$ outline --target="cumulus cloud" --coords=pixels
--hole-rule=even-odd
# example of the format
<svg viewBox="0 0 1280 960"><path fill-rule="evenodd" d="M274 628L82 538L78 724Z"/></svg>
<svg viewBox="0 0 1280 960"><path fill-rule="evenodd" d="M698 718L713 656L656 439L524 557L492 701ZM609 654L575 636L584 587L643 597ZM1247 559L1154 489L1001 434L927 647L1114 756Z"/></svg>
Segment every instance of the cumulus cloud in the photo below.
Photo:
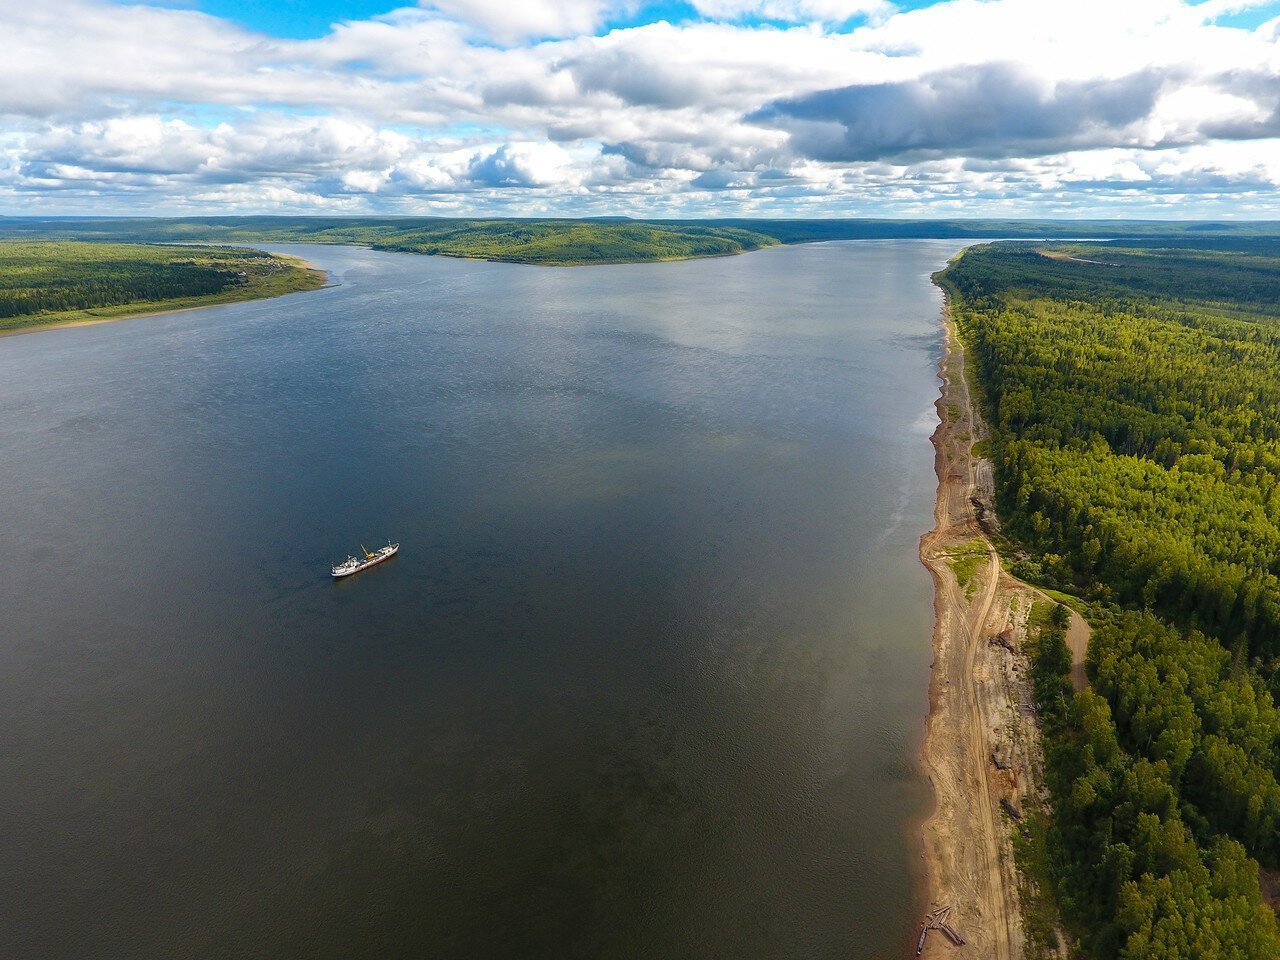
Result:
<svg viewBox="0 0 1280 960"><path fill-rule="evenodd" d="M79 171L76 179L106 179L115 175L163 174L181 181L219 182L244 179L255 175L324 176L355 169L376 169L390 165L414 148L414 140L393 131L379 130L338 118L257 117L237 127L224 123L207 130L183 121L150 116L121 118L54 127L26 141L21 171L30 178L43 179L66 175L68 169Z"/></svg>
<svg viewBox="0 0 1280 960"><path fill-rule="evenodd" d="M467 176L472 182L493 187L523 187L546 186L570 181L571 162L569 156L564 150L553 144L529 143L504 143L490 153L477 155L468 167Z"/></svg>
<svg viewBox="0 0 1280 960"><path fill-rule="evenodd" d="M478 28L488 36L505 43L512 43L532 37L546 38L591 34L612 14L617 14L638 4L593 0L457 0L430 0L422 5L434 9Z"/></svg>
<svg viewBox="0 0 1280 960"><path fill-rule="evenodd" d="M572 152L552 143L515 141L464 147L336 118L305 118L271 114L259 115L238 127L223 123L209 129L155 116L122 118L55 127L24 143L19 153L10 153L9 187L16 192L100 194L104 191L132 191L166 187L205 197L242 196L232 188L245 183L258 184L275 205L308 194L349 199L353 197L432 197L480 190L574 189L597 175L601 163L598 147Z"/></svg>
<svg viewBox="0 0 1280 960"><path fill-rule="evenodd" d="M791 134L791 146L802 155L831 163L957 155L998 156L1044 155L1084 147L1100 147L1139 142L1147 137L1139 124L1151 115L1159 95L1170 80L1163 71L1148 69L1117 79L1053 82L1037 76L1028 66L1012 63L996 63L948 70L897 83L855 85L773 103L749 117L753 122L781 127Z"/></svg>
<svg viewBox="0 0 1280 960"><path fill-rule="evenodd" d="M888 0L691 0L693 7L702 15L710 18L731 20L755 17L780 21L841 23L863 15L886 16L895 9Z"/></svg>
<svg viewBox="0 0 1280 960"><path fill-rule="evenodd" d="M1207 139L1248 140L1280 136L1280 75L1255 71L1234 71L1222 79L1222 87L1232 92L1240 106L1233 116L1230 112L1207 112L1200 130ZM1280 26L1280 18L1276 23Z"/></svg>

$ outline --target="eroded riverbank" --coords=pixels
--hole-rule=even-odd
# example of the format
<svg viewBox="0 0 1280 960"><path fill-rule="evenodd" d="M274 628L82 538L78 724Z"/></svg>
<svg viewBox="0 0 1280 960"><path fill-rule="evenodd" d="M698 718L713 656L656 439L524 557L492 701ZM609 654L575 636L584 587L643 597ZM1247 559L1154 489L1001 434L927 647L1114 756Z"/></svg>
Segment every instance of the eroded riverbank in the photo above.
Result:
<svg viewBox="0 0 1280 960"><path fill-rule="evenodd" d="M999 560L981 525L980 516L991 516L992 477L990 464L973 456L973 445L982 429L966 384L964 351L948 311L944 310L945 354L941 366L942 391L937 404L940 423L932 438L938 482L934 529L921 539L921 559L933 576L935 591L934 659L930 684L930 708L921 760L935 792L935 808L923 826L923 853L927 911L951 906L951 925L967 939L975 955L1008 960L1022 956L1022 928L1010 838L999 800L1008 785L993 764L990 742L1019 710L1005 649L988 645L988 638L1015 624L1017 587L1002 575ZM954 947L940 934L931 934L925 943L925 956L944 956ZM1023 757L1023 766L1034 768L1034 757Z"/></svg>

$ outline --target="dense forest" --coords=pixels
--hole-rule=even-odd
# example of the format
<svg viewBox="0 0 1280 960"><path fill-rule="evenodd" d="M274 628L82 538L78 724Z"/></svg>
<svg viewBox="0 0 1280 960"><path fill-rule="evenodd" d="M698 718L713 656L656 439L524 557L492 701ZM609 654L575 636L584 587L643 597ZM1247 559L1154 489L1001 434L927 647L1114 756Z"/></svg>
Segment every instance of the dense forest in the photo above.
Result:
<svg viewBox="0 0 1280 960"><path fill-rule="evenodd" d="M1055 804L1047 854L1057 881L1056 899L1087 957L1133 960L1209 960L1280 957L1280 939L1275 912L1262 901L1256 856L1258 848L1236 838L1257 835L1234 827L1252 815L1214 809L1212 795L1238 796L1248 775L1224 774L1234 761L1266 750L1248 740L1253 727L1266 719L1256 716L1232 720L1226 703L1232 671L1222 671L1208 642L1193 644L1190 653L1175 649L1183 638L1147 615L1094 609L1093 650L1104 650L1095 689L1073 694L1069 678L1070 658L1060 629L1041 632L1033 671L1040 719L1046 745L1046 778ZM1174 716L1182 725L1169 736L1155 731L1161 717ZM1183 660L1204 667L1193 679L1175 672ZM1225 709L1220 714L1196 712L1199 697ZM1149 663L1143 654L1148 641L1167 655ZM1256 761L1252 768L1259 778L1275 779ZM1173 678L1173 694L1158 685Z"/></svg>
<svg viewBox="0 0 1280 960"><path fill-rule="evenodd" d="M735 254L774 245L778 242L760 233L741 228L692 225L677 227L641 223L559 222L469 221L399 231L393 236L377 240L371 245L378 249L550 265L562 265L680 259Z"/></svg>
<svg viewBox="0 0 1280 960"><path fill-rule="evenodd" d="M186 218L0 218L0 238L103 240L151 243L182 242L236 243L303 242L355 244L388 250L549 265L634 262L733 254L776 245L832 240L900 238L1090 237L1139 239L1158 235L1169 244L1199 242L1204 236L1253 244L1258 237L1280 237L1280 222L1243 223L1142 221L945 220L834 219L830 220L636 220L625 218L565 219L483 219L404 217L296 217L250 216Z"/></svg>
<svg viewBox="0 0 1280 960"><path fill-rule="evenodd" d="M323 285L323 276L292 261L257 250L243 248L60 241L0 241L0 331L88 317L225 302L269 296Z"/></svg>
<svg viewBox="0 0 1280 960"><path fill-rule="evenodd" d="M1054 814L1047 841L1064 918L1091 958L1280 957L1275 915L1261 900L1258 865L1280 868L1280 716L1275 705L1280 659L1280 248L1273 239L1237 239L1113 244L999 244L972 248L941 274L992 430L998 504L1020 576L1085 597L1094 629L1087 662L1092 688L1076 696L1067 681L1070 657L1052 630L1041 637L1036 662L1037 689Z"/></svg>

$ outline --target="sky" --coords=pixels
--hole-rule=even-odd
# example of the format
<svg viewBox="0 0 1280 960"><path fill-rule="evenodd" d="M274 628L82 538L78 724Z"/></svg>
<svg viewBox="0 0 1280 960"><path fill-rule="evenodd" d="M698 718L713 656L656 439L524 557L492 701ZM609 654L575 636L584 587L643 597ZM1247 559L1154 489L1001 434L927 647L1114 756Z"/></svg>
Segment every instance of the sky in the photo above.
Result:
<svg viewBox="0 0 1280 960"><path fill-rule="evenodd" d="M0 215L133 215L260 214L710 217L1094 217L1280 219L1280 0L658 0L423 0L407 6L392 0L0 0Z"/></svg>

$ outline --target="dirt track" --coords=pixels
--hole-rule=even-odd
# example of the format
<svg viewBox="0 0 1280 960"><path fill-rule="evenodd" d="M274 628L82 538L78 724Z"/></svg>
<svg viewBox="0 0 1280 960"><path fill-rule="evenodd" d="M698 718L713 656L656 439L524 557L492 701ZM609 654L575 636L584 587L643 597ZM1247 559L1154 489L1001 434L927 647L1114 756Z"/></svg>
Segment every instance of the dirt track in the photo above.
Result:
<svg viewBox="0 0 1280 960"><path fill-rule="evenodd" d="M967 956L1007 960L1020 960L1025 953L1018 881L1010 839L1014 821L1008 810L1019 811L1028 795L1040 790L1042 762L1023 644L1032 603L1044 596L1004 573L986 532L995 526L991 463L972 457L973 442L982 437L984 428L974 410L965 382L964 353L946 316L946 353L941 372L943 387L937 406L941 423L933 437L938 486L934 529L921 539L921 558L933 575L935 586L934 660L922 763L935 791L936 808L923 827L923 857L928 886L928 909L951 906L950 923L968 942L956 948L938 932L929 932L924 957ZM962 585L953 564L958 553L986 553ZM1081 660L1088 632L1077 635Z"/></svg>

